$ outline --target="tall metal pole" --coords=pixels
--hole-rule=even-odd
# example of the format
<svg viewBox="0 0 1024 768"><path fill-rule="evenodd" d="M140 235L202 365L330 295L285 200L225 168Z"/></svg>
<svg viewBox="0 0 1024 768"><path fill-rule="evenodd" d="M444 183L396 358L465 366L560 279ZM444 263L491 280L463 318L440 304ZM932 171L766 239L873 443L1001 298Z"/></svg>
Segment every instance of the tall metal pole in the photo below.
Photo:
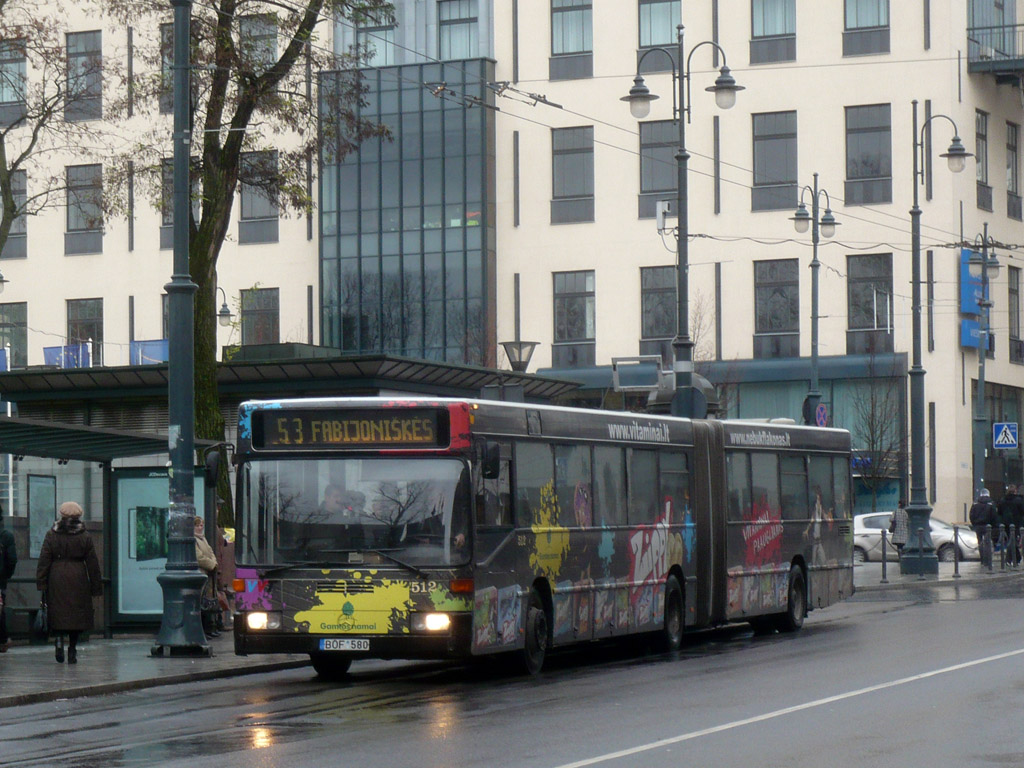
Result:
<svg viewBox="0 0 1024 768"><path fill-rule="evenodd" d="M978 381L975 406L973 437L973 483L975 500L984 484L984 467L987 437L986 400L985 395L986 367L989 327L989 311L992 303L989 299L989 288L988 223L986 222L983 230L981 279L982 283L982 294L979 302L980 314L979 312Z"/></svg>
<svg viewBox="0 0 1024 768"><path fill-rule="evenodd" d="M191 0L170 0L174 11L173 28L173 271L171 282L165 285L169 298L169 387L168 391L170 475L167 531L168 553L166 570L157 577L163 592L163 611L160 629L151 653L160 656L166 648L172 655L210 655L201 623L200 596L207 577L197 569L193 520L195 516L194 481L194 406L193 305L196 286L191 280L189 267L190 155L190 28Z"/></svg>
<svg viewBox="0 0 1024 768"><path fill-rule="evenodd" d="M820 263L818 259L819 231L819 204L818 173L814 172L813 178L812 221L812 260L810 264L812 280L811 337L811 384L807 396L808 404L805 423L809 425L816 425L816 411L821 399L819 384L818 341L819 337L818 321L819 313L819 271Z"/></svg>
<svg viewBox="0 0 1024 768"><path fill-rule="evenodd" d="M901 573L938 573L938 564L930 534L930 507L927 500L925 469L925 409L924 370L922 365L921 314L921 254L919 194L918 190L919 178L918 151L923 149L923 141L919 145L917 107L918 103L915 99L912 103L913 121L913 205L910 211L912 230L912 366L909 372L911 409L911 487L910 502L906 509L909 519L909 534L900 563Z"/></svg>
<svg viewBox="0 0 1024 768"><path fill-rule="evenodd" d="M684 27L681 23L677 28L679 75L677 80L678 92L678 115L679 145L675 157L677 164L677 332L673 342L674 358L675 392L671 405L671 412L673 416L694 417L692 388L693 376L692 344L688 330L688 224L687 167L689 156L686 150L685 131L685 80Z"/></svg>

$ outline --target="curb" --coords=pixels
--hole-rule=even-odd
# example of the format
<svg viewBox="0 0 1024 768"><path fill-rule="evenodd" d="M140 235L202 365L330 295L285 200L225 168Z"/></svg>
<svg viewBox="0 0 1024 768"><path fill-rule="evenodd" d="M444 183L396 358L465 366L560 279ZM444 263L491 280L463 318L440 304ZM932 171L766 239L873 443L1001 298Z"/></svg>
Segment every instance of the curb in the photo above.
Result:
<svg viewBox="0 0 1024 768"><path fill-rule="evenodd" d="M96 695L102 695L191 682L236 677L245 675L293 669L309 666L311 661L306 659L268 663L251 666L226 668L169 675L156 678L144 678L83 686L52 691L45 691L9 696L0 696L0 708L31 704Z"/></svg>
<svg viewBox="0 0 1024 768"><path fill-rule="evenodd" d="M997 581L1005 581L1024 577L1024 571L1003 572L997 571L990 573L962 576L958 579L948 578L939 579L933 578L892 581L887 584L875 584L855 586L854 592L870 592L940 587L945 586L959 586L985 584Z"/></svg>

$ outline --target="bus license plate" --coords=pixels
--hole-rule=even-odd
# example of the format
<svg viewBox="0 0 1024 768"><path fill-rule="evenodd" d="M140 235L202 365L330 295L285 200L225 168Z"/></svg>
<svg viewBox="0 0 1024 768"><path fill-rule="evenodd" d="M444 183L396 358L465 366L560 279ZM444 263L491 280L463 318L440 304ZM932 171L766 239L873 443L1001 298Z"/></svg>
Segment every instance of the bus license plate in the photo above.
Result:
<svg viewBox="0 0 1024 768"><path fill-rule="evenodd" d="M365 639L340 639L326 638L320 640L320 650L329 651L369 651L369 640Z"/></svg>

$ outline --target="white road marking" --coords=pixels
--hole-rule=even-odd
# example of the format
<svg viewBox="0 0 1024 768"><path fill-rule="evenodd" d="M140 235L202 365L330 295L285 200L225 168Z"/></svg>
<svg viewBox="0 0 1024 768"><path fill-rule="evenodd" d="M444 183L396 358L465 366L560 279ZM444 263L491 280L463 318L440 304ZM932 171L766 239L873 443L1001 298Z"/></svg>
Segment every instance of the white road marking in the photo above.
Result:
<svg viewBox="0 0 1024 768"><path fill-rule="evenodd" d="M735 721L605 754L558 766L555 768L582 768L608 762L706 736L777 718L794 713L842 701L867 694L904 685L925 679L1024 654L1024 648L987 657L851 691L784 708L752 717Z"/></svg>

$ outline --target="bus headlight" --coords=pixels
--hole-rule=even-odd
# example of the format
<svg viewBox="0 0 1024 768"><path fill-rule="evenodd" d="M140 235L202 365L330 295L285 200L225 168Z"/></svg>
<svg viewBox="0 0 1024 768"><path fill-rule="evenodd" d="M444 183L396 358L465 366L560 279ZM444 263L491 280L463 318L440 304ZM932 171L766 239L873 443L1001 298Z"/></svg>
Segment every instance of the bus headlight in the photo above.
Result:
<svg viewBox="0 0 1024 768"><path fill-rule="evenodd" d="M246 617L247 627L252 630L263 630L268 629L273 630L280 629L281 625L281 614L278 612L267 612L256 611L248 613Z"/></svg>
<svg viewBox="0 0 1024 768"><path fill-rule="evenodd" d="M412 630L416 632L443 632L449 630L451 625L451 619L448 614L440 613L414 613L411 618Z"/></svg>

